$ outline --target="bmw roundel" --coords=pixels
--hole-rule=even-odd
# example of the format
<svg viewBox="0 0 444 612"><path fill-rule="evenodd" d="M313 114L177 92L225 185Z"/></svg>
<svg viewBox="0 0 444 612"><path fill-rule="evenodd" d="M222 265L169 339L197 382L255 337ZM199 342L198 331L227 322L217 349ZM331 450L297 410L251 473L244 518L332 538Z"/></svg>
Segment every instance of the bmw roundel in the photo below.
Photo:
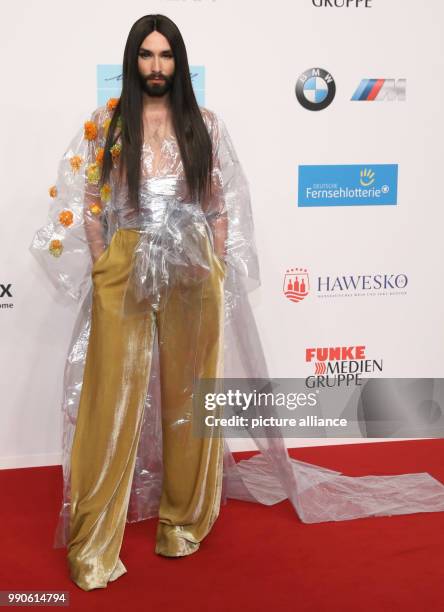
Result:
<svg viewBox="0 0 444 612"><path fill-rule="evenodd" d="M330 73L323 69L317 67L306 70L298 77L295 90L298 101L305 109L318 111L326 108L334 99L336 88L334 80Z"/></svg>

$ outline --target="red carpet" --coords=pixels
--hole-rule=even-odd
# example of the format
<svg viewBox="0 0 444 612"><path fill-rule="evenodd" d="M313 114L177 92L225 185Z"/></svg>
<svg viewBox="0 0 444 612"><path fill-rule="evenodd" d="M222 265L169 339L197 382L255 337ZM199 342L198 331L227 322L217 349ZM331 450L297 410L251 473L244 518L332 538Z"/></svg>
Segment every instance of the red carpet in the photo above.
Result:
<svg viewBox="0 0 444 612"><path fill-rule="evenodd" d="M84 592L69 580L64 549L52 550L52 541L60 503L62 475L60 466L0 471L2 498L0 525L1 558L0 563L0 590L64 590L70 592L70 610L178 611L213 612L286 610L322 612L438 611L444 609L444 513L427 513L394 517L370 518L344 522L305 525L300 522L288 501L269 507L231 500L223 507L214 528L195 555L179 559L165 559L154 554L155 519L127 526L121 556L129 572L104 589ZM444 440L427 440L308 448L291 451L293 457L354 475L415 472L427 471L444 483Z"/></svg>

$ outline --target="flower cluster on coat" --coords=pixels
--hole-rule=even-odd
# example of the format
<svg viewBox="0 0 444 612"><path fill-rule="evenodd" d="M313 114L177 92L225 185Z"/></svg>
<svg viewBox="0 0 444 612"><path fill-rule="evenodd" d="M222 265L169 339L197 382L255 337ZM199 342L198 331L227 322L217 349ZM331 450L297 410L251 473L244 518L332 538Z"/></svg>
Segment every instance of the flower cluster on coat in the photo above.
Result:
<svg viewBox="0 0 444 612"><path fill-rule="evenodd" d="M119 98L110 98L107 102L105 108L108 116L99 125L97 121L91 119L84 122L83 127L83 138L95 152L92 162L87 165L84 170L84 175L87 183L95 186L99 185L103 165L104 151L103 145L106 138L112 115L119 102ZM72 210L65 207L57 216L58 223L64 228L72 227L76 218ZM58 237L50 240L48 247L49 253L55 257L60 257L64 248L62 239ZM73 174L78 173L84 164L85 160L81 155L72 155L68 159ZM100 199L103 204L111 199L111 187L109 183L105 183L99 190ZM114 163L118 160L121 152L121 142L117 142L109 149ZM99 216L103 211L103 206L96 201L88 205L89 212L95 216ZM49 196L55 200L58 196L57 184L49 187ZM122 124L120 115L117 122L117 127L121 130Z"/></svg>

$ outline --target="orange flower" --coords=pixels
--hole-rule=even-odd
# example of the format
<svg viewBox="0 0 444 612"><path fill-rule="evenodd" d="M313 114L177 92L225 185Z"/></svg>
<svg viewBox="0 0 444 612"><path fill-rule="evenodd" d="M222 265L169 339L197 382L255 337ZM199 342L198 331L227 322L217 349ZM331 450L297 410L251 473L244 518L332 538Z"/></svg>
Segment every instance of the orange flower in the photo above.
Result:
<svg viewBox="0 0 444 612"><path fill-rule="evenodd" d="M49 253L55 257L59 257L62 253L63 249L63 245L61 240L57 239L54 239L50 241L49 246Z"/></svg>
<svg viewBox="0 0 444 612"><path fill-rule="evenodd" d="M59 213L59 222L66 227L70 226L73 222L73 217L74 219L73 212L70 210L64 210Z"/></svg>
<svg viewBox="0 0 444 612"><path fill-rule="evenodd" d="M113 145L110 150L113 160L116 160L119 156L121 152L121 144L119 143L117 143Z"/></svg>
<svg viewBox="0 0 444 612"><path fill-rule="evenodd" d="M96 161L99 165L100 164L103 162L104 150L102 147L98 149L96 156Z"/></svg>
<svg viewBox="0 0 444 612"><path fill-rule="evenodd" d="M69 161L70 161L71 167L73 171L73 172L77 172L80 168L83 162L83 158L77 155L72 157L71 157Z"/></svg>
<svg viewBox="0 0 444 612"><path fill-rule="evenodd" d="M111 189L110 185L108 183L104 184L100 190L100 196L102 201L104 202L108 202L111 196Z"/></svg>
<svg viewBox="0 0 444 612"><path fill-rule="evenodd" d="M84 124L84 135L85 139L90 140L95 140L97 137L98 133L98 129L96 123L93 121L86 121Z"/></svg>
<svg viewBox="0 0 444 612"><path fill-rule="evenodd" d="M110 98L107 102L107 108L109 111L113 111L116 107L119 101L119 98Z"/></svg>
<svg viewBox="0 0 444 612"><path fill-rule="evenodd" d="M102 209L100 205L96 203L94 203L89 206L89 209L92 214L97 216L98 215L102 212Z"/></svg>
<svg viewBox="0 0 444 612"><path fill-rule="evenodd" d="M48 191L51 198L56 198L57 196L57 187L54 185L50 187Z"/></svg>

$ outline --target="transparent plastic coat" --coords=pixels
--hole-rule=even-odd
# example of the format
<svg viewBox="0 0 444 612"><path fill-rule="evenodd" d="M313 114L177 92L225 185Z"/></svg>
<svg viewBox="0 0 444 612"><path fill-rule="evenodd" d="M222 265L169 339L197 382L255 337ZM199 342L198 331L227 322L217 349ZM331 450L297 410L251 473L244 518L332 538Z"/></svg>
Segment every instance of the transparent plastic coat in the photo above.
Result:
<svg viewBox="0 0 444 612"><path fill-rule="evenodd" d="M166 137L157 149L146 142L143 148L140 213L136 214L128 205L125 188L119 189L112 173L109 185L100 191L97 183L106 131L113 110L109 104L97 109L75 136L61 160L47 223L35 233L30 249L57 289L80 303L65 366L63 398L63 501L54 541L55 548L67 545L70 505L70 457L91 323L92 255L100 261L117 230L121 228L142 228L135 252L127 291L139 300L148 299L154 309L161 307L161 299L175 283L193 284L201 282L209 272L208 253L201 248L203 236L209 236L215 254L225 272L224 291L223 354L220 359L219 376L227 378L268 378L266 362L247 294L261 285L248 184L224 123L213 111L200 108L213 143L213 197L204 204L187 200L184 175L178 147L174 136ZM259 452L251 458L235 463L228 440L224 444L222 502L232 498L271 505L288 498L303 522L338 521L362 517L444 510L444 487L427 473L386 476L349 477L338 472L289 458L283 438L260 436L251 431L247 434L254 440ZM128 523L157 516L162 484L162 446L159 350L157 339L153 345L152 364L147 389L143 420L127 515ZM121 316L129 316L125 306Z"/></svg>

